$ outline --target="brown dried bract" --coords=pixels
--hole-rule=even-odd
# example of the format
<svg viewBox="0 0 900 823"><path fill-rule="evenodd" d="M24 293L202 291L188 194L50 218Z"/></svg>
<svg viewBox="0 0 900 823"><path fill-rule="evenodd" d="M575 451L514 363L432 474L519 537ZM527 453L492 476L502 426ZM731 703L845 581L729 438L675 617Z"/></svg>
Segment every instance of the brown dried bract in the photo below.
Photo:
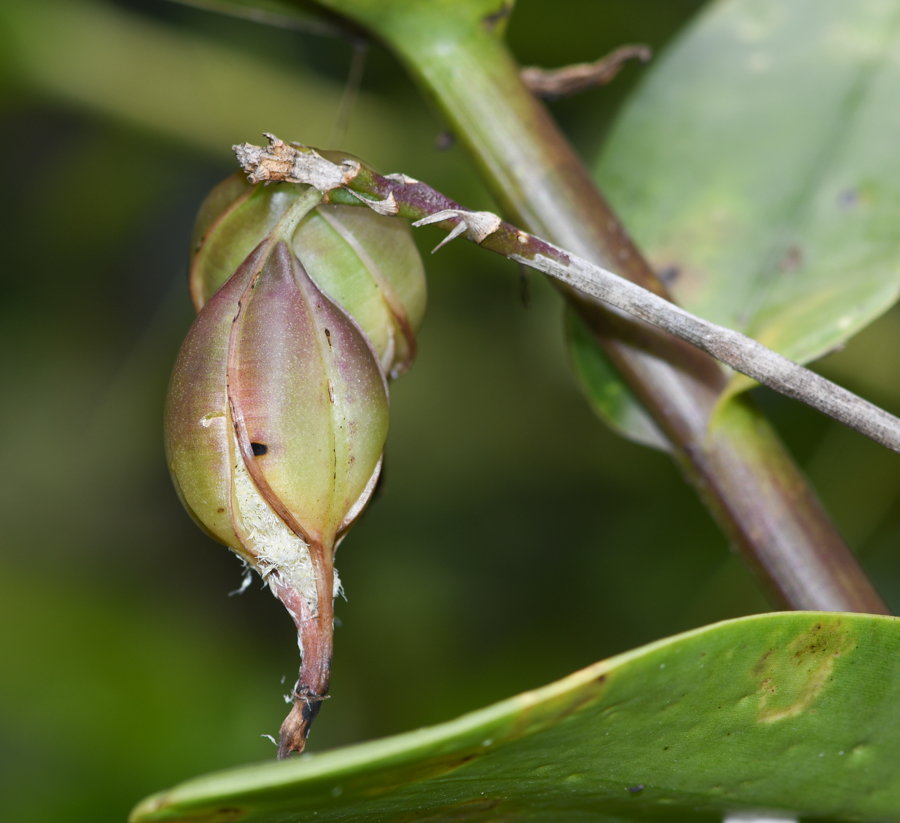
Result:
<svg viewBox="0 0 900 823"><path fill-rule="evenodd" d="M521 70L520 77L525 84L536 96L550 100L558 100L610 82L616 77L626 61L637 58L646 64L653 53L648 46L641 44L632 44L623 46L594 62L575 64L557 69L548 70L537 67L526 67Z"/></svg>

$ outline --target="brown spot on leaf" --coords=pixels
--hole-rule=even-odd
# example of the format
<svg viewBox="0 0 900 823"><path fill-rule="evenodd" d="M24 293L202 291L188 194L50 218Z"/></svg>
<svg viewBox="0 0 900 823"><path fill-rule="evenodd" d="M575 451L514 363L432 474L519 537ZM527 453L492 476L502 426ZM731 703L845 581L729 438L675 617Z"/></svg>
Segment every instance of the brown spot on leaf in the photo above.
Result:
<svg viewBox="0 0 900 823"><path fill-rule="evenodd" d="M788 645L770 648L753 669L753 677L764 675L754 692L758 699L758 721L764 723L771 723L798 716L807 711L814 712L813 704L831 680L836 660L851 651L857 644L838 618L833 621L820 621L798 635Z"/></svg>
<svg viewBox="0 0 900 823"><path fill-rule="evenodd" d="M765 669L766 663L772 654L774 650L773 648L770 648L760 659L757 663L754 668L754 674L761 674Z"/></svg>
<svg viewBox="0 0 900 823"><path fill-rule="evenodd" d="M783 272L790 273L796 271L802 267L804 263L804 257L801 249L795 243L787 249L780 263L780 267Z"/></svg>
<svg viewBox="0 0 900 823"><path fill-rule="evenodd" d="M234 823L247 815L247 810L243 809L226 807L205 812L191 812L189 817L190 823ZM177 819L172 823L178 823Z"/></svg>
<svg viewBox="0 0 900 823"><path fill-rule="evenodd" d="M491 747L478 746L475 750L469 749L452 753L433 759L410 763L403 767L399 767L391 772L391 780L385 781L383 777L367 776L348 784L347 789L357 793L361 793L370 798L388 793L399 787L428 780L442 776L490 754ZM419 816L410 819L420 820ZM408 818L398 818L398 820L405 820Z"/></svg>
<svg viewBox="0 0 900 823"><path fill-rule="evenodd" d="M529 699L529 694L521 695L517 698L521 703L521 708L516 715L514 725L506 739L514 739L536 732L561 721L595 703L605 693L608 674L604 672L572 689L536 703Z"/></svg>

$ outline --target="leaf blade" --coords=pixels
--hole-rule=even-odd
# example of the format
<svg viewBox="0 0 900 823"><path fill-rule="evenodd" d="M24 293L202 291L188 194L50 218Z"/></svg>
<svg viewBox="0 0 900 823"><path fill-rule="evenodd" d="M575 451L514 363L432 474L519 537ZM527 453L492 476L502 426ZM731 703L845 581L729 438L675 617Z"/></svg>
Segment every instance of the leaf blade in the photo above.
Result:
<svg viewBox="0 0 900 823"><path fill-rule="evenodd" d="M596 173L614 204L655 265L680 271L671 286L680 304L710 320L740 330L799 362L808 362L837 346L893 304L900 288L900 239L892 228L900 217L900 161L893 149L900 126L897 108L886 104L900 93L900 3L789 2L715 2L659 63L617 123Z"/></svg>
<svg viewBox="0 0 900 823"><path fill-rule="evenodd" d="M773 808L830 819L854 818L900 820L900 777L893 766L900 754L900 662L893 653L900 643L900 621L894 618L828 613L795 612L736 619L663 640L589 667L561 681L435 727L284 763L263 764L200 778L143 802L132 815L133 822L218 820L229 809L242 820L259 822L300 818L315 811L317 820L407 821L411 810L429 820L480 820L509 814L523 820L582 819L585 813L620 819L704 817L742 809Z"/></svg>
<svg viewBox="0 0 900 823"><path fill-rule="evenodd" d="M595 177L655 268L663 273L676 301L697 315L743 332L799 363L807 363L835 349L893 305L900 293L900 239L893 228L900 220L900 160L894 150L900 125L895 101L900 91L900 5L896 1L844 4L833 1L720 0L710 5L654 64L618 119L595 169ZM612 375L585 389L595 408L606 394L622 395L626 400L609 423L634 441L645 442L639 407L618 378ZM731 396L758 384L735 373L727 390Z"/></svg>

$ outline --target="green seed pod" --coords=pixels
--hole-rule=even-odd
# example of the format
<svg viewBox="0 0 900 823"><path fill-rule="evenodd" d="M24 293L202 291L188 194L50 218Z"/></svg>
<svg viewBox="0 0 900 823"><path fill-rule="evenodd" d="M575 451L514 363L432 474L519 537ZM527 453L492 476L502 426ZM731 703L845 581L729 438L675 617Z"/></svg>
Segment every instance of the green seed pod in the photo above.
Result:
<svg viewBox="0 0 900 823"><path fill-rule="evenodd" d="M426 290L423 266L407 222L375 213L363 207L320 205L300 222L290 240L294 252L319 288L353 317L368 336L386 373L395 377L407 370L415 355L415 336L424 315ZM211 192L201 208L192 239L191 294L198 311L224 283L240 263L271 230L302 191L292 185L252 186L239 174L225 180ZM325 156L338 162L347 155L325 152Z"/></svg>
<svg viewBox="0 0 900 823"><path fill-rule="evenodd" d="M293 728L282 732L281 756L302 749L309 726L328 687L334 595L339 586L332 563L336 544L365 507L377 479L388 422L388 391L376 353L356 322L317 287L278 231L256 248L202 308L181 348L170 385L165 418L167 456L175 484L187 509L208 533L234 550L259 572L293 615L300 637L304 665L295 692L298 702Z"/></svg>

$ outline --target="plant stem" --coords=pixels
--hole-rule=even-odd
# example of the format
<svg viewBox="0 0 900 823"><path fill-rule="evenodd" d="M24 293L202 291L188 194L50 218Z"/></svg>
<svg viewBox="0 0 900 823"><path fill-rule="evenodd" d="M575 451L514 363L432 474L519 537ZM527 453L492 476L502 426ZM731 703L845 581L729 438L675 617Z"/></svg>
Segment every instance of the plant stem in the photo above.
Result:
<svg viewBox="0 0 900 823"><path fill-rule="evenodd" d="M443 224L449 234L432 252L464 233L473 241L520 264L536 269L577 290L583 297L592 297L678 337L755 380L820 411L900 454L900 419L740 333L699 318L662 297L505 222L491 212L476 212L453 206L429 212L436 204L453 202L429 186L400 174L384 177L356 161L333 163L311 148L290 146L271 134L269 148L244 144L234 147L242 166L253 182L285 182L307 186L308 190L288 211L273 231L273 237L290 233L300 218L327 196L329 202L347 201L343 191L353 195L349 205L365 205L379 213L418 218L412 226Z"/></svg>
<svg viewBox="0 0 900 823"><path fill-rule="evenodd" d="M292 147L270 135L271 146L265 148L244 144L234 149L250 181L287 182L321 186L327 202L370 207L377 211L415 219L415 225L437 224L449 234L439 246L463 233L487 249L566 281L584 296L593 296L666 328L779 389L845 421L896 450L900 450L900 420L744 336L691 315L670 302L507 223L490 212L468 212L426 184L399 174L383 177L353 160L337 166L310 149ZM782 494L772 495L768 503L780 522L797 529L793 540L786 539L782 555L770 559L770 567L755 568L762 580L775 575L789 595L799 599L814 587L821 599L837 599L852 590L857 579L846 573L846 566L835 563L809 568L803 565L806 558L801 526L813 531L818 523L801 519L807 512L780 509L802 495L806 488L784 484L796 474L788 457L759 414L747 414L748 401L742 396L720 403L709 436L721 436L722 430L739 445L748 444L750 457L763 453L768 457L769 481ZM734 461L723 465L722 476L739 478L745 458L739 449L712 451ZM644 327L649 334L658 331L653 327Z"/></svg>
<svg viewBox="0 0 900 823"><path fill-rule="evenodd" d="M887 613L886 607L831 522L806 481L754 404L746 397L728 399L713 417L726 383L725 374L712 358L682 341L621 316L566 286L562 293L591 329L592 335L672 444L674 457L742 557L749 563L776 604L793 608ZM667 294L590 179L583 166L544 109L520 82L519 70L486 18L472 16L479 3L426 3L407 0L320 0L321 4L370 29L396 53L446 117L460 142L465 145L499 204L512 221L591 262L612 270L663 297Z"/></svg>
<svg viewBox="0 0 900 823"><path fill-rule="evenodd" d="M548 257L528 258L511 253L508 258L537 269L576 288L583 294L595 297L688 342L738 371L779 392L805 403L896 452L900 453L900 419L813 372L780 355L745 335L694 316L666 300L606 270L574 257L563 263Z"/></svg>
<svg viewBox="0 0 900 823"><path fill-rule="evenodd" d="M324 548L320 545L310 545L311 555L319 558L316 562L318 601L318 615L311 614L302 594L276 577L271 584L274 593L294 619L303 656L300 673L291 695L293 706L280 727L277 759L286 759L294 753L303 751L312 725L329 690L333 645L333 567L320 561Z"/></svg>

